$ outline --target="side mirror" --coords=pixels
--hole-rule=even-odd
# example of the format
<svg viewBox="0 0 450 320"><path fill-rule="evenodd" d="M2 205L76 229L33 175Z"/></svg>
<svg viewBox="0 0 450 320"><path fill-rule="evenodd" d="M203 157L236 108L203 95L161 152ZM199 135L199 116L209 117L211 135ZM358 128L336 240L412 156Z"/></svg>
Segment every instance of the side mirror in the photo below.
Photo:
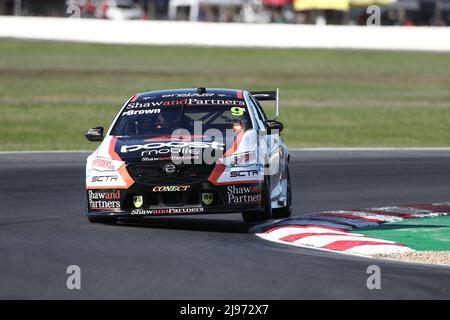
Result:
<svg viewBox="0 0 450 320"><path fill-rule="evenodd" d="M89 129L85 135L85 136L87 139L87 140L95 142L98 141L103 141L104 137L103 135L104 133L104 128L102 127L96 127Z"/></svg>
<svg viewBox="0 0 450 320"><path fill-rule="evenodd" d="M267 129L267 133L270 134L272 133L272 130L278 131L278 133L281 133L284 127L284 125L280 122L276 120L268 120L267 122L266 120Z"/></svg>

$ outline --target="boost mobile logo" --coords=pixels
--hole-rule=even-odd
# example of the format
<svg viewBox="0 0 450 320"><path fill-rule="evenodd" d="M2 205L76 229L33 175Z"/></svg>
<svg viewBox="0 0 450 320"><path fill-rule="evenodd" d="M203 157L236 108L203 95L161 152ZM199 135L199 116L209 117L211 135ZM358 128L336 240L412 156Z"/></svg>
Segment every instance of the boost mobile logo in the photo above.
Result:
<svg viewBox="0 0 450 320"><path fill-rule="evenodd" d="M165 143L166 142L156 143L151 143L139 145L126 145L122 146L120 152L123 153L138 151L142 149L147 150L157 149L164 148L182 148L186 147L191 148L212 148L218 150L223 150L224 144L215 141L211 143L205 142L179 142L173 141L175 142L171 142Z"/></svg>

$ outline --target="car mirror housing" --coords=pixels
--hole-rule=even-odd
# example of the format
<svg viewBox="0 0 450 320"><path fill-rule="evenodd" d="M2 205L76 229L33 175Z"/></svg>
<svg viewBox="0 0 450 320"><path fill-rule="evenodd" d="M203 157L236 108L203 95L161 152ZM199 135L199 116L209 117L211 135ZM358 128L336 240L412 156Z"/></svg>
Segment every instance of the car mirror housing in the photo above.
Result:
<svg viewBox="0 0 450 320"><path fill-rule="evenodd" d="M104 128L102 127L95 127L90 129L89 129L85 135L86 139L90 141L95 142L99 141L103 141L104 137Z"/></svg>
<svg viewBox="0 0 450 320"><path fill-rule="evenodd" d="M277 130L280 134L285 126L280 122L276 120L269 120L267 121L266 122L268 134L271 134L273 130Z"/></svg>

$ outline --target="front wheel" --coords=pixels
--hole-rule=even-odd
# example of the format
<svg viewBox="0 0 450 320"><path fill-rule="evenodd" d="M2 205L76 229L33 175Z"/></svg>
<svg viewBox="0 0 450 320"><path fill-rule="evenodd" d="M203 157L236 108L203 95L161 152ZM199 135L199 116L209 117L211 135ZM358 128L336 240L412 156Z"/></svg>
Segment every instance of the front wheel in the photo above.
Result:
<svg viewBox="0 0 450 320"><path fill-rule="evenodd" d="M262 193L263 209L259 210L243 212L242 215L244 221L249 223L256 222L260 222L271 219L272 217L271 197L270 186L269 178L265 176L264 183L262 189Z"/></svg>

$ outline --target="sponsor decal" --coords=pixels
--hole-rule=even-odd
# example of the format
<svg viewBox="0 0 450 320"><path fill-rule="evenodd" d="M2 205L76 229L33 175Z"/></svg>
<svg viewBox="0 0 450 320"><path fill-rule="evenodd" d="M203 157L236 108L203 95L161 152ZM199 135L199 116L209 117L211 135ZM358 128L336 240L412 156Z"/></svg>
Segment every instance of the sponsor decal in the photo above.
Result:
<svg viewBox="0 0 450 320"><path fill-rule="evenodd" d="M98 191L88 190L88 194L89 206L92 209L111 209L120 208L120 190L114 191Z"/></svg>
<svg viewBox="0 0 450 320"><path fill-rule="evenodd" d="M149 157L143 156L141 159L141 161L145 162L158 161L180 161L195 160L201 158L197 155L189 155L177 156L173 155L171 156L153 157ZM142 152L145 153L146 151Z"/></svg>
<svg viewBox="0 0 450 320"><path fill-rule="evenodd" d="M156 155L173 154L186 154L191 155L191 157L197 156L197 159L201 153L201 149L183 148L161 148L163 149L159 149L142 151L141 154L142 157ZM173 156L176 157L175 155Z"/></svg>
<svg viewBox="0 0 450 320"><path fill-rule="evenodd" d="M164 160L165 157L158 158L152 157L145 157L145 156L141 158L142 163L143 162L147 162L158 161ZM170 157L167 157L167 160L170 160Z"/></svg>
<svg viewBox="0 0 450 320"><path fill-rule="evenodd" d="M198 100L200 99L187 99L187 105L219 105L240 106L245 106L245 102L242 100L235 100L215 99L204 99Z"/></svg>
<svg viewBox="0 0 450 320"><path fill-rule="evenodd" d="M170 160L175 161L180 161L193 160L200 159L200 156L198 155L188 155L178 156L174 155L170 157Z"/></svg>
<svg viewBox="0 0 450 320"><path fill-rule="evenodd" d="M91 182L117 182L118 180L118 176L116 175L106 175L102 176L94 176L91 178Z"/></svg>
<svg viewBox="0 0 450 320"><path fill-rule="evenodd" d="M181 185L179 186L156 186L151 190L154 192L173 192L182 191L186 191L191 187L188 185Z"/></svg>
<svg viewBox="0 0 450 320"><path fill-rule="evenodd" d="M230 176L231 178L240 177L250 177L257 176L259 175L259 171L255 169L251 170L235 170L230 172Z"/></svg>
<svg viewBox="0 0 450 320"><path fill-rule="evenodd" d="M200 213L204 211L204 208L200 207L194 207L192 208L173 208L151 209L134 209L131 211L131 215L154 215L173 214L187 214Z"/></svg>
<svg viewBox="0 0 450 320"><path fill-rule="evenodd" d="M96 201L92 200L88 202L91 209L113 209L120 208L120 201L108 201L98 200Z"/></svg>
<svg viewBox="0 0 450 320"><path fill-rule="evenodd" d="M115 170L113 162L111 160L99 158L95 158L92 163L92 167L97 170L100 171L111 171Z"/></svg>
<svg viewBox="0 0 450 320"><path fill-rule="evenodd" d="M90 200L119 200L120 198L120 190L112 191L98 191L88 190L89 201Z"/></svg>
<svg viewBox="0 0 450 320"><path fill-rule="evenodd" d="M174 97L178 98L195 97L211 97L215 95L215 93L198 93L194 92L196 93L187 93L169 94L165 94L160 97L165 98L172 98Z"/></svg>
<svg viewBox="0 0 450 320"><path fill-rule="evenodd" d="M202 203L204 203L206 205L211 205L213 202L213 193L202 193L201 197Z"/></svg>
<svg viewBox="0 0 450 320"><path fill-rule="evenodd" d="M137 102L131 102L127 104L126 109L134 109L149 108L158 107L162 105L164 103L161 101L157 101L155 102L147 102L143 103Z"/></svg>
<svg viewBox="0 0 450 320"><path fill-rule="evenodd" d="M170 142L156 142L144 144L129 145L125 145L121 146L120 152L125 153L143 150L149 151L150 150L155 150L155 154L186 153L193 153L190 151L192 148L197 149L202 149L211 148L219 150L223 150L225 144L216 141L212 142L193 142L174 141ZM153 154L151 151L146 153L142 152L141 156L148 156Z"/></svg>
<svg viewBox="0 0 450 320"><path fill-rule="evenodd" d="M227 187L227 195L228 203L231 204L252 203L256 203L261 202L262 198L261 193L261 188L259 187L245 186L241 186L237 187L237 186L232 185Z"/></svg>
<svg viewBox="0 0 450 320"><path fill-rule="evenodd" d="M137 195L133 196L133 204L135 208L140 208L143 204L143 196L141 195Z"/></svg>
<svg viewBox="0 0 450 320"><path fill-rule="evenodd" d="M161 111L161 109L147 109L143 110L132 110L126 111L122 113L122 116L142 115L147 114L159 114Z"/></svg>
<svg viewBox="0 0 450 320"><path fill-rule="evenodd" d="M220 105L237 106L241 106L245 107L245 102L242 100L217 99L203 99L188 98L180 100L160 101L140 103L142 102L131 102L127 104L126 109L142 109L156 107L166 106L185 105L194 105L192 106L201 105Z"/></svg>
<svg viewBox="0 0 450 320"><path fill-rule="evenodd" d="M245 153L241 153L233 155L233 160L232 165L238 166L241 165L256 161L256 152L243 152Z"/></svg>

